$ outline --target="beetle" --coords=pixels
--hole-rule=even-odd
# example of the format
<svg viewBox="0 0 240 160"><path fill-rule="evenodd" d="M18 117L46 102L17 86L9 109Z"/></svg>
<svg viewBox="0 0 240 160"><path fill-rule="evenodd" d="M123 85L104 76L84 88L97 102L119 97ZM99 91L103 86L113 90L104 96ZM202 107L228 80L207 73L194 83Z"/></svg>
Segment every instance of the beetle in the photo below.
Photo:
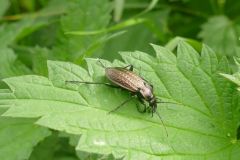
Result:
<svg viewBox="0 0 240 160"><path fill-rule="evenodd" d="M153 113L156 112L157 105L157 101L155 96L153 93L153 86L150 84L144 79L135 73L133 71L133 66L131 65L121 68L122 67L106 67L105 70L106 77L113 83L131 92L132 94L132 96L137 96L139 100L144 106L145 107L143 111L141 112L146 112L146 108L147 108L144 102L144 100L148 102L149 103L149 107L151 107L152 115L153 117ZM120 107L127 102L129 101L127 100L126 100L116 108L110 112L116 111L119 107ZM131 97L128 99L131 100ZM128 69L126 68L131 67Z"/></svg>
<svg viewBox="0 0 240 160"><path fill-rule="evenodd" d="M109 112L110 113L115 111L125 104L133 99L133 97L137 97L140 102L144 106L144 110L140 111L138 107L139 112L146 112L149 108L152 114L156 113L160 119L166 131L166 128L159 113L157 111L157 103L173 103L171 102L165 102L157 101L157 99L153 92L153 85L152 85L143 78L137 74L133 72L133 65L129 65L124 67L105 67L101 61L97 61L100 62L101 66L105 68L105 75L109 81L110 80L115 85L109 84L111 83L90 82L71 81L67 81L65 82L74 83L97 84L103 84L111 87L122 88L131 92L132 96L123 102L118 106L114 109ZM146 106L145 101L148 102L148 107Z"/></svg>

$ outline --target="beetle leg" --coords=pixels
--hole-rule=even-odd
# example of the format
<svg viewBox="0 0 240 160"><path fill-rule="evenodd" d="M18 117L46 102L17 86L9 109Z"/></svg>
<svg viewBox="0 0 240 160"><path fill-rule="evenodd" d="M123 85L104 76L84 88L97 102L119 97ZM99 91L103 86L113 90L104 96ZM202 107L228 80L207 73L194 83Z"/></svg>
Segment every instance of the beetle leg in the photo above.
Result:
<svg viewBox="0 0 240 160"><path fill-rule="evenodd" d="M149 113L153 112L152 111L151 107L147 106L149 107L146 107L147 112Z"/></svg>
<svg viewBox="0 0 240 160"><path fill-rule="evenodd" d="M150 106L147 107L147 111L149 114L150 112L153 118L153 113L155 113L155 110Z"/></svg>
<svg viewBox="0 0 240 160"><path fill-rule="evenodd" d="M139 101L144 107L143 111L141 108L140 110L140 107L137 103L136 107L137 105L137 110L141 113L145 113L146 112L146 108L147 108L145 103L144 102L144 101L141 97L137 95Z"/></svg>
<svg viewBox="0 0 240 160"><path fill-rule="evenodd" d="M102 62L99 58L98 61L98 62L103 68L107 68Z"/></svg>
<svg viewBox="0 0 240 160"><path fill-rule="evenodd" d="M140 107L137 103L136 107L137 105L137 110L141 113L145 113L147 109L146 104L145 103L140 101L141 103L144 107L144 109L140 109Z"/></svg>
<svg viewBox="0 0 240 160"><path fill-rule="evenodd" d="M141 72L142 70L140 65L139 74L139 76L142 77Z"/></svg>
<svg viewBox="0 0 240 160"><path fill-rule="evenodd" d="M108 112L108 114L109 114L116 111L117 110L124 105L130 101L134 98L134 95L131 96L131 97L124 101L118 106L114 109Z"/></svg>
<svg viewBox="0 0 240 160"><path fill-rule="evenodd" d="M124 69L128 69L128 70L133 71L133 65L127 65L127 66L123 67ZM129 68L129 69L128 69Z"/></svg>
<svg viewBox="0 0 240 160"><path fill-rule="evenodd" d="M142 89L138 88L138 91L135 93L139 101L144 107L143 111L142 108L141 110L138 104L135 106L137 106L137 110L141 113L145 113L147 109L147 107L145 103L144 104L144 100L140 92L140 90Z"/></svg>
<svg viewBox="0 0 240 160"><path fill-rule="evenodd" d="M65 81L66 85L68 83L79 84L83 83L84 84L94 84L101 85L105 85L109 87L118 88L122 88L119 86L113 85L109 83L96 82L92 82L78 81Z"/></svg>

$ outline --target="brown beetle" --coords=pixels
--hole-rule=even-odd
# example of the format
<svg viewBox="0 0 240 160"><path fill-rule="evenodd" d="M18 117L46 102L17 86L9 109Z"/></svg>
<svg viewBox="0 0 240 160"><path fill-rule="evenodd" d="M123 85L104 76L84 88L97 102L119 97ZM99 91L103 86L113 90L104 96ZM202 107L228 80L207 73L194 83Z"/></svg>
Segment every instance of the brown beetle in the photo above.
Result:
<svg viewBox="0 0 240 160"><path fill-rule="evenodd" d="M102 84L113 87L118 87L123 88L131 92L132 96L128 99L123 102L118 106L116 108L109 112L110 113L115 111L128 102L133 99L136 95L139 100L144 106L144 110L140 111L138 107L139 112L146 112L147 109L150 109L153 117L153 113L157 113L157 114L166 130L166 128L159 114L156 109L157 109L157 103L173 103L171 102L158 102L157 99L153 93L153 86L140 76L133 72L133 66L129 65L125 67L105 67L101 61L99 61L101 65L101 66L105 68L105 74L108 79L115 85L109 84L111 83L90 82L69 81L65 81L67 82L74 83L97 84ZM148 108L144 102L146 100L149 104Z"/></svg>
<svg viewBox="0 0 240 160"><path fill-rule="evenodd" d="M151 108L152 114L156 111L157 105L156 97L154 96L153 91L153 86L141 77L135 73L133 71L133 67L134 66L130 65L123 68L117 67L109 67L105 68L105 73L107 78L113 83L131 92L134 97L136 95L142 104L144 104L145 108L143 112L147 111L146 110L146 106L144 102L144 100L146 100ZM122 104L110 112L112 112L116 110L124 104ZM122 103L126 104L125 103L129 101L127 100L124 102ZM131 67L128 69L126 68ZM130 99L128 99L131 100L131 96Z"/></svg>

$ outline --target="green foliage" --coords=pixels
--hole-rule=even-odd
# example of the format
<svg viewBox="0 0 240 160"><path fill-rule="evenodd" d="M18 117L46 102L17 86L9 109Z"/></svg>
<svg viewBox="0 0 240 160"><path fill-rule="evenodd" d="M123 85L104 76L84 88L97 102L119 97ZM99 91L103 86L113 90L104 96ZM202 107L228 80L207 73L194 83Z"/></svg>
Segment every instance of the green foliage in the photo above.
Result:
<svg viewBox="0 0 240 160"><path fill-rule="evenodd" d="M17 58L13 50L8 48L2 48L0 51L1 58L0 61L1 66L0 69L0 76L1 80L3 78L14 76L26 74L32 73L31 72L21 61L17 60ZM1 88L5 86L0 80L0 84Z"/></svg>
<svg viewBox="0 0 240 160"><path fill-rule="evenodd" d="M50 136L46 138L36 146L29 159L32 160L56 160L60 159L73 160L77 160L77 157L72 154L74 154L74 150L72 146L70 146L67 138L57 134L56 132L52 132L54 133Z"/></svg>
<svg viewBox="0 0 240 160"><path fill-rule="evenodd" d="M0 137L1 135L0 144L0 156L2 160L14 160L27 159L30 155L33 149L32 149L38 142L42 140L46 137L50 135L50 132L46 129L38 126L34 124L34 120L30 119L16 118L1 117L0 120ZM1 94L1 99L6 93L2 93L3 89L0 94ZM4 111L1 107L1 113Z"/></svg>
<svg viewBox="0 0 240 160"><path fill-rule="evenodd" d="M224 53L229 56L239 56L240 53L237 52L237 47L239 47L239 43L238 41L240 28L238 27L226 17L224 16L218 16L214 17L211 17L208 21L207 23L202 26L202 30L200 34L199 35L202 39L203 37L203 42L208 44L212 46L215 51L221 55Z"/></svg>
<svg viewBox="0 0 240 160"><path fill-rule="evenodd" d="M223 1L215 0L198 0L194 1L186 0L171 1L161 0L70 0L0 0L0 135L0 159L27 159L34 160L51 159L55 160L138 159L234 159L239 159L240 120L239 103L240 78L239 69L239 63L240 49L239 45L240 25L239 17L240 3L234 0ZM99 57L106 66L125 66L129 64L134 64L134 71L154 86L154 94L163 101L176 103L174 104L158 104L158 110L168 131L168 137L158 116L151 117L150 113L141 114L137 110L135 105L141 105L137 99L133 100L113 114L107 113L130 96L129 91L98 85L93 85L65 83L66 80L109 82L104 74L104 69L96 62Z"/></svg>
<svg viewBox="0 0 240 160"><path fill-rule="evenodd" d="M238 68L237 72L236 72L233 74L231 74L221 73L222 76L228 79L234 83L238 86L240 86L240 75L239 70L240 72L240 66L239 59L235 59L235 62L237 66L237 70ZM239 90L240 92L240 88L236 88Z"/></svg>
<svg viewBox="0 0 240 160"><path fill-rule="evenodd" d="M76 147L77 150L103 154L112 154L119 158L125 155L125 159L138 159L142 157L154 159L159 158L163 155L168 155L169 158L200 158L207 157L211 159L217 157L220 159L230 154L232 157L240 155L233 154L232 150L239 150L235 132L239 122L239 115L234 112L237 108L238 104L238 96L232 84L222 78L217 72L229 72L228 61L224 58L218 60L216 56L208 47L204 46L200 57L195 50L185 43L180 43L178 48L177 57L169 51L161 47L153 45L157 56L156 58L150 56L141 52L123 52L121 55L127 64L133 64L138 70L142 67L141 73L149 82L155 86L155 94L164 101L170 101L178 104L159 105L159 110L164 120L169 136L167 137L161 124L157 116L152 117L148 114L142 114L137 111L135 107L137 101L128 104L115 113L111 114L106 114L130 95L126 92L118 89L107 88L106 86L91 86L71 84L64 83L68 80L85 81L99 81L104 75L104 70L101 66L97 64L95 59L88 59L88 72L82 68L73 64L65 62L49 61L48 66L49 79L38 76L23 76L4 79L13 92L10 99L1 98L0 104L2 101L10 108L2 115L13 117L19 117L34 118L41 117L36 123L42 126L69 133L82 135ZM116 62L112 64L105 61L109 65L117 66ZM195 139L201 139L200 143Z"/></svg>
<svg viewBox="0 0 240 160"><path fill-rule="evenodd" d="M0 43L1 41L0 47L2 48L14 43L16 41L17 41L30 34L41 27L45 25L46 25L47 22L45 21L40 21L42 20L37 21L33 20L24 20L11 24L7 24L9 25L4 24L0 26Z"/></svg>
<svg viewBox="0 0 240 160"><path fill-rule="evenodd" d="M17 61L17 58L13 50L8 48L2 48L0 52L1 56L0 63L1 63L0 74L0 78L10 77L13 76L25 74L31 73L31 71L19 61Z"/></svg>
<svg viewBox="0 0 240 160"><path fill-rule="evenodd" d="M97 30L106 27L109 22L110 17L109 14L111 10L109 3L107 0L96 1L92 0L86 1L76 0L72 0L74 1L69 2L69 6L66 12L66 15L61 18L61 30L60 30L56 46L53 49L56 56L61 56L60 59L75 61L77 63L81 63L83 55L92 55L93 53L98 48L93 45L104 35L90 36L92 37L77 36L65 35L65 32L73 31L78 30L86 31L91 30ZM93 17L99 17L94 20L93 21ZM97 16L101 15L100 17ZM97 7L100 6L102 7Z"/></svg>
<svg viewBox="0 0 240 160"><path fill-rule="evenodd" d="M10 4L8 0L4 0L0 1L0 7L1 5L0 10L0 17L5 13L8 8Z"/></svg>

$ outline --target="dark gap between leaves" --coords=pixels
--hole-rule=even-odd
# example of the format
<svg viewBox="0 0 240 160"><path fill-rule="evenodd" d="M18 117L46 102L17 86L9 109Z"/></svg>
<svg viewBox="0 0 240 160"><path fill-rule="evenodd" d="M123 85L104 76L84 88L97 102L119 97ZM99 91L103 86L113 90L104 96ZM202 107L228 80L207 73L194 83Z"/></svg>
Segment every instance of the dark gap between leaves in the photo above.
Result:
<svg viewBox="0 0 240 160"><path fill-rule="evenodd" d="M239 140L240 138L240 124L237 129L237 140Z"/></svg>

